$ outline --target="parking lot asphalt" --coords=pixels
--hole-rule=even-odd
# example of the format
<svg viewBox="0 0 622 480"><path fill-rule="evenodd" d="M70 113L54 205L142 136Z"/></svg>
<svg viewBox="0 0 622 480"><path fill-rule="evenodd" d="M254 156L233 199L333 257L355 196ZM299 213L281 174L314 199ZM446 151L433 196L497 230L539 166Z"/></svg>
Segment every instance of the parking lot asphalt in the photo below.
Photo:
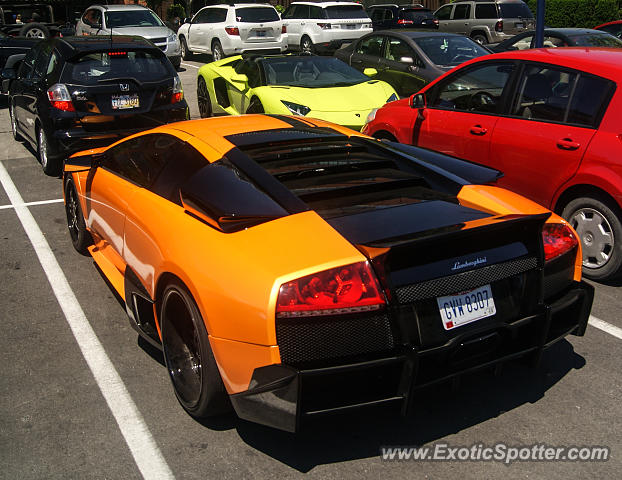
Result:
<svg viewBox="0 0 622 480"><path fill-rule="evenodd" d="M6 103L0 109L0 171L7 171L0 192L0 319L4 330L0 338L1 369L0 394L0 479L29 479L236 478L545 478L549 479L622 477L622 339L590 325L584 338L569 337L549 350L537 370L520 363L508 364L498 376L486 371L465 378L457 388L444 385L419 395L414 417L403 419L395 410L379 409L323 419L296 436L229 417L199 423L191 418L178 406L160 353L141 343L129 324L123 307L90 259L74 252L67 231L60 179L45 176L31 151L11 137ZM498 462L470 461L387 461L381 459L381 447L496 445L605 446L611 450L608 462L516 461L509 465ZM618 285L596 284L593 316L613 326L621 327L622 296ZM202 60L182 63L181 77L193 119L197 118L196 71ZM16 197L6 191L13 184L26 205L14 205ZM31 228L40 229L41 240L34 243ZM65 278L68 287L59 298L59 292ZM80 309L67 311L66 301ZM24 223L31 214L35 224ZM58 272L48 265L57 261Z"/></svg>

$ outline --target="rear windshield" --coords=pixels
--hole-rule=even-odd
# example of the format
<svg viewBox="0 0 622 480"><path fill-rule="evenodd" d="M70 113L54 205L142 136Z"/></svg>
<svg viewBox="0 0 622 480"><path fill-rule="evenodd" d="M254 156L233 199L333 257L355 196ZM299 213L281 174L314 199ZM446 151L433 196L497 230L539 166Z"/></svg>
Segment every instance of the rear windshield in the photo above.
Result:
<svg viewBox="0 0 622 480"><path fill-rule="evenodd" d="M571 35L568 37L578 46L584 46L607 47L613 47L622 48L622 40L619 39L608 34L602 34L593 33L589 34L584 34L575 36Z"/></svg>
<svg viewBox="0 0 622 480"><path fill-rule="evenodd" d="M139 27L162 26L163 24L157 15L150 10L139 10L117 11L105 12L105 23L107 28Z"/></svg>
<svg viewBox="0 0 622 480"><path fill-rule="evenodd" d="M433 19L434 17L433 13L429 10L419 9L414 9L410 10L403 10L400 14L401 19L410 20L416 22L420 22L425 19Z"/></svg>
<svg viewBox="0 0 622 480"><path fill-rule="evenodd" d="M329 6L324 9L326 13L327 18L332 19L343 19L364 18L368 18L367 14L363 7L358 5L342 5L338 6Z"/></svg>
<svg viewBox="0 0 622 480"><path fill-rule="evenodd" d="M279 21L280 17L274 8L258 7L250 7L246 8L239 8L235 9L237 22L247 23L268 22Z"/></svg>
<svg viewBox="0 0 622 480"><path fill-rule="evenodd" d="M144 51L131 51L127 52L106 52L88 53L67 64L65 71L69 82L86 85L93 85L110 81L132 78L141 81L157 81L172 75L172 69L163 54Z"/></svg>
<svg viewBox="0 0 622 480"><path fill-rule="evenodd" d="M500 17L505 18L533 18L533 15L528 6L521 2L519 3L503 3L499 4L500 12Z"/></svg>

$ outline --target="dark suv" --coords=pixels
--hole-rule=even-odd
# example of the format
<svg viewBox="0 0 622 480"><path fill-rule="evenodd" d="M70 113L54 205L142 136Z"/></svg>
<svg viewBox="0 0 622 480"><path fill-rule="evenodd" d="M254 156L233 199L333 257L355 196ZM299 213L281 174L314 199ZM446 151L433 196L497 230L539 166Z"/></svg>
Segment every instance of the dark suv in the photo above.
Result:
<svg viewBox="0 0 622 480"><path fill-rule="evenodd" d="M431 10L421 6L411 5L381 4L383 5L375 5L367 9L368 14L372 21L373 30L379 30L401 28L429 28L438 29L438 21Z"/></svg>
<svg viewBox="0 0 622 480"><path fill-rule="evenodd" d="M56 21L53 7L49 3L21 2L0 2L0 31L10 36L19 36L39 38L47 38L55 36L67 36L73 34L74 30L71 25Z"/></svg>
<svg viewBox="0 0 622 480"><path fill-rule="evenodd" d="M160 49L141 37L131 36L89 36L83 37L55 38L41 42L27 54L15 72L3 71L3 77L13 77L9 91L9 111L13 135L17 140L22 137L36 149L44 172L50 175L58 175L64 158L80 150L107 145L127 135L163 124L189 118L188 111L180 80L174 68Z"/></svg>

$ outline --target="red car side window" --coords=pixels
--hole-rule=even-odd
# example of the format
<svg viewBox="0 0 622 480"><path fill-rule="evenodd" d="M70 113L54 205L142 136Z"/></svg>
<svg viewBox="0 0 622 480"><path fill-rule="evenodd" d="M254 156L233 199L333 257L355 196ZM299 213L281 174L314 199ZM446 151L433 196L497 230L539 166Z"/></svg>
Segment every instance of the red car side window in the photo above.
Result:
<svg viewBox="0 0 622 480"><path fill-rule="evenodd" d="M482 113L500 113L499 108L505 87L515 67L512 63L490 63L472 69L453 77L446 83L441 85L437 91L437 95L430 102L430 106L434 107Z"/></svg>
<svg viewBox="0 0 622 480"><path fill-rule="evenodd" d="M520 79L517 100L512 111L513 115L520 116L524 118L557 122L564 122L566 118L566 113L570 95L576 79L577 74L545 65L534 65L526 67Z"/></svg>

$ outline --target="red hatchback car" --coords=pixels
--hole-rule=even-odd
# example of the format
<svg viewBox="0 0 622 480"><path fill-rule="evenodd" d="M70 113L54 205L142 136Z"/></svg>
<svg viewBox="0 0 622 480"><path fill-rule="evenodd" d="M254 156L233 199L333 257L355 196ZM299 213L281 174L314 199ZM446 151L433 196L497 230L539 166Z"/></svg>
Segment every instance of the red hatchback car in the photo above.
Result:
<svg viewBox="0 0 622 480"><path fill-rule="evenodd" d="M526 50L501 53L474 59L440 77L409 98L393 102L370 114L362 133L427 148L499 169L505 174L497 184L517 192L563 215L575 228L582 241L584 274L592 279L605 280L622 273L622 113L622 50L589 48L563 48Z"/></svg>

